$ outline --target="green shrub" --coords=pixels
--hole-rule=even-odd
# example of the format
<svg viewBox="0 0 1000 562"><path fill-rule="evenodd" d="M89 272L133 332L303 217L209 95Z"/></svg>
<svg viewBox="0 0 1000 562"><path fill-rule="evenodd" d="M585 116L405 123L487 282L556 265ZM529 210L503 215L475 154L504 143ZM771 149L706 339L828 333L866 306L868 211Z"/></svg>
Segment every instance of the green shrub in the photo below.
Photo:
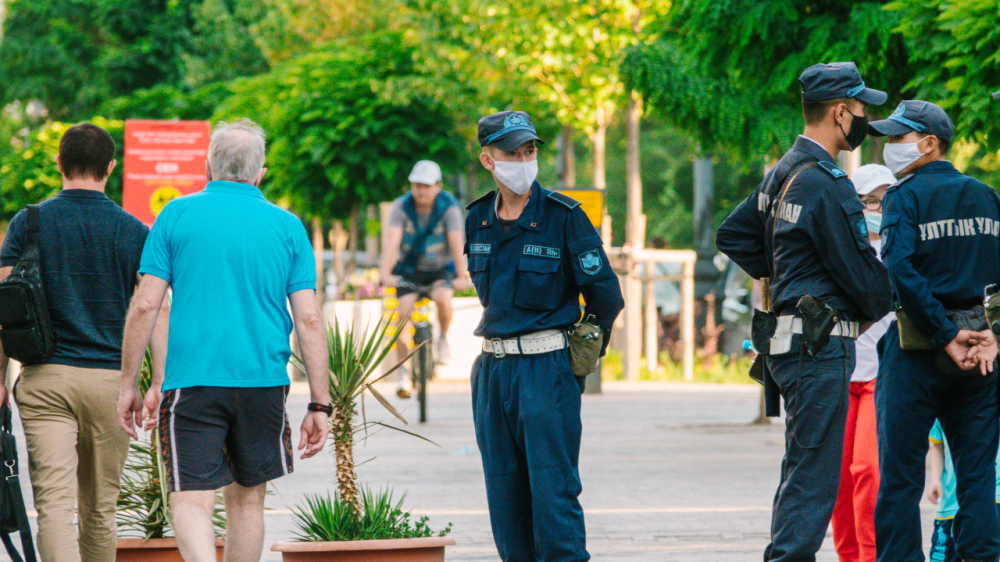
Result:
<svg viewBox="0 0 1000 562"><path fill-rule="evenodd" d="M667 352L660 353L657 370L647 369L644 359L640 367L639 380L674 382L685 382L727 384L749 384L753 381L748 375L753 358L719 354L705 358L695 356L694 377L689 381L684 378L682 362L673 361ZM624 367L622 353L610 348L602 363L602 379L607 380L624 380Z"/></svg>
<svg viewBox="0 0 1000 562"><path fill-rule="evenodd" d="M398 502L394 502L391 489L375 491L362 487L360 492L362 512L358 513L349 502L342 501L338 496L307 495L305 508L293 508L293 523L296 528L296 540L313 542L398 539L444 536L451 531L451 522L442 530L435 534L427 524L429 517L423 516L415 522L410 521L411 513L403 511L402 506L405 494Z"/></svg>

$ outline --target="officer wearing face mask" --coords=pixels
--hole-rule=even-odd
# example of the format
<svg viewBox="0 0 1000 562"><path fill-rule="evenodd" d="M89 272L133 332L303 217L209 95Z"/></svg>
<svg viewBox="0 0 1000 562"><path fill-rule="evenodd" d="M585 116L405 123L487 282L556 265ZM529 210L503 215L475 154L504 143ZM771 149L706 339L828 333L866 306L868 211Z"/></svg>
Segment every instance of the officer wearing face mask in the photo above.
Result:
<svg viewBox="0 0 1000 562"><path fill-rule="evenodd" d="M574 376L567 330L576 334L581 317L580 296L585 297L585 316L593 345L593 360L606 349L611 326L624 305L619 283L602 247L602 241L576 200L542 188L537 182L537 145L542 143L527 113L507 110L479 120L480 163L493 174L497 189L469 204L466 225L466 248L471 276L485 311L475 334L484 338L483 353L476 359L472 371L473 412L477 442L482 455L492 529L501 560L512 562L582 562L588 560L583 513L578 497L582 490L578 467L581 433L580 411L582 386Z"/></svg>
<svg viewBox="0 0 1000 562"><path fill-rule="evenodd" d="M1000 282L1000 197L986 185L959 172L946 158L955 128L943 108L925 101L903 101L887 119L871 123L871 135L888 137L883 159L900 180L888 190L883 203L882 253L900 308L883 341L876 404L881 482L875 514L878 560L885 562L922 559L919 502L923 491L927 433L939 418L954 458L960 509L952 526L958 555L962 560L995 561L1000 553L1000 539L995 500L995 464L998 438L997 377L991 372L996 349L983 314L984 287Z"/></svg>
<svg viewBox="0 0 1000 562"><path fill-rule="evenodd" d="M867 88L853 62L815 64L800 75L805 131L756 189L724 222L717 233L716 246L755 279L771 278L773 314L754 312L753 341L765 359L763 374L769 416L778 415L778 396L784 397L786 412L786 451L772 513L771 542L765 551L764 562L813 560L823 542L838 495L848 404L849 379L855 367L855 341L863 325L879 320L889 312L891 301L887 274L870 243L863 205L849 177L832 162L840 151L857 149L869 132L865 114L867 106L885 103L886 93Z"/></svg>

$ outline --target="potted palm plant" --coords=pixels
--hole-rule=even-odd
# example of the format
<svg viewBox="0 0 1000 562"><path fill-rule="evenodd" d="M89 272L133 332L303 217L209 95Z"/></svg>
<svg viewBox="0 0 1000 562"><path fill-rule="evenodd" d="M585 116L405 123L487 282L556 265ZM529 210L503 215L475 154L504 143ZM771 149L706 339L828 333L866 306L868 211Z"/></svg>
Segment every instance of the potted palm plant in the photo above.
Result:
<svg viewBox="0 0 1000 562"><path fill-rule="evenodd" d="M372 561L443 562L445 547L456 543L445 536L450 530L450 525L436 533L431 530L425 517L414 522L402 507L403 497L395 501L392 490L370 490L358 485L354 463L354 448L356 436L374 426L384 427L420 437L403 429L378 421L367 420L364 408L364 395L369 394L405 425L406 420L372 385L394 372L405 360L376 376L376 371L398 338L406 319L401 319L393 326L390 314L381 318L372 329L357 330L354 326L342 331L338 323L328 328L330 399L335 411L331 418L329 437L336 461L337 488L334 496L307 496L303 505L293 509L297 540L276 543L271 550L281 552L284 562L319 562L335 560L339 562Z"/></svg>
<svg viewBox="0 0 1000 562"><path fill-rule="evenodd" d="M172 533L168 499L169 495L158 435L155 431L138 442L131 442L117 505L118 511L117 519L119 534L116 562L183 562ZM148 350L137 380L142 396L148 391L152 379L151 357ZM217 540L217 561L222 562L225 527L224 511L217 506L215 517Z"/></svg>

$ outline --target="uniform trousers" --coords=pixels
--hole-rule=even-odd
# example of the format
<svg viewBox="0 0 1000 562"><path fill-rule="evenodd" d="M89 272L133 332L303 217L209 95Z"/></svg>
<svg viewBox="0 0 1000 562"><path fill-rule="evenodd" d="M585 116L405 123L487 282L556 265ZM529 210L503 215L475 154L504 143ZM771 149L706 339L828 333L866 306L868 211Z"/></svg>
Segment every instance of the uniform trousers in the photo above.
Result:
<svg viewBox="0 0 1000 562"><path fill-rule="evenodd" d="M984 377L978 374L957 376L943 374L934 366L935 351L902 351L900 347L897 327L894 321L880 344L880 366L875 395L878 424L879 460L881 479L875 515L878 562L923 562L920 510L918 506L925 485L925 458L928 448L927 437L936 417L940 421L949 445L954 463L959 511L954 520L952 532L959 559L995 562L1000 554L1000 531L995 504L996 476L995 465L998 443L997 377L995 373Z"/></svg>
<svg viewBox="0 0 1000 562"><path fill-rule="evenodd" d="M792 335L791 352L767 357L767 365L784 399L786 415L785 454L782 462L780 483L773 504L771 531L771 541L764 553L764 562L813 562L822 544L837 500L843 454L845 426L848 414L848 388L856 357L854 340L831 336L828 343L812 358L801 348L801 337Z"/></svg>
<svg viewBox="0 0 1000 562"><path fill-rule="evenodd" d="M584 516L578 497L582 490L578 467L582 426L580 390L570 367L568 349L535 355L510 355L500 358L484 353L475 360L472 371L472 400L477 443L482 455L492 530L500 558L505 562L586 562L590 557L586 550Z"/></svg>
<svg viewBox="0 0 1000 562"><path fill-rule="evenodd" d="M45 562L112 562L116 557L117 539L116 513L120 482L129 447L129 438L119 426L117 408L121 377L119 371L73 367L55 364L24 366L15 387L14 394L23 424L29 461L29 472L34 494L34 504L38 512L37 544L40 558ZM74 512L78 510L79 534L74 523Z"/></svg>
<svg viewBox="0 0 1000 562"><path fill-rule="evenodd" d="M844 442L844 457L841 467L840 488L832 519L834 543L840 562L876 562L874 513L879 483L878 449L874 392L877 379L866 382L851 382L848 414Z"/></svg>

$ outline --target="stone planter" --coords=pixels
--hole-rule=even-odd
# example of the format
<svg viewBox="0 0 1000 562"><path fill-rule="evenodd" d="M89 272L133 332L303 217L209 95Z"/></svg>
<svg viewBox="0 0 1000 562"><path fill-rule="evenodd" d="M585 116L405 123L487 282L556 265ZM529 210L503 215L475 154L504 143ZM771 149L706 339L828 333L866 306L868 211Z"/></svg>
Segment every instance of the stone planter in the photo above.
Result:
<svg viewBox="0 0 1000 562"><path fill-rule="evenodd" d="M314 542L289 541L275 543L270 550L282 553L283 562L445 562L445 547L456 544L453 539L444 537L361 541Z"/></svg>
<svg viewBox="0 0 1000 562"><path fill-rule="evenodd" d="M126 539L119 539L115 562L184 562L177 547L176 539L172 538L142 540L138 538L130 538ZM218 538L216 542L216 558L217 562L223 562L224 539Z"/></svg>

